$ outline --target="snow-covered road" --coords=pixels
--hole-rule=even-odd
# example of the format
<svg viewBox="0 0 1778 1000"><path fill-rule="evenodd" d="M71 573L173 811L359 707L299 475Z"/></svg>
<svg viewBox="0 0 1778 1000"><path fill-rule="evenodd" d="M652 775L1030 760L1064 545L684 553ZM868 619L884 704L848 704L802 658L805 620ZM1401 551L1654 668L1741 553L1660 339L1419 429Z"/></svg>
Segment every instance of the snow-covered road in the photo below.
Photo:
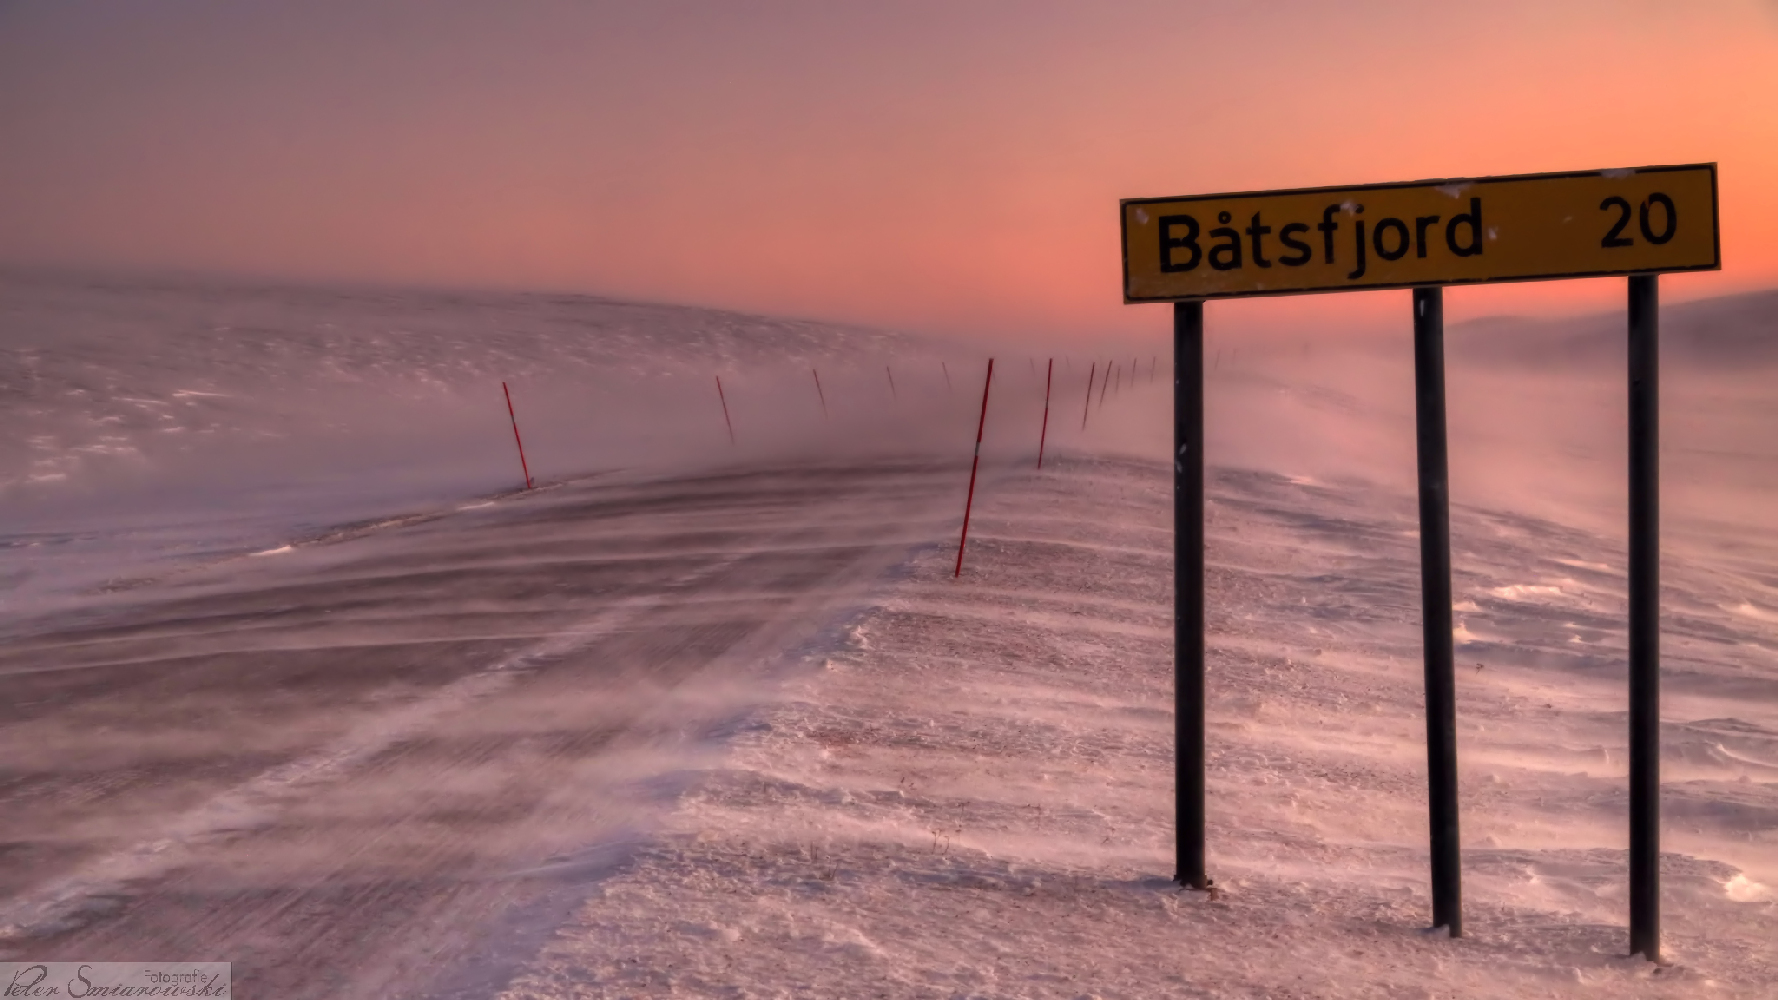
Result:
<svg viewBox="0 0 1778 1000"><path fill-rule="evenodd" d="M559 852L636 836L680 786L698 747L766 691L757 668L804 641L916 544L955 521L956 463L881 462L634 479L611 476L366 526L185 571L86 611L19 625L0 651L8 691L0 740L8 778L0 790L0 842L5 844L0 946L9 958L94 960L159 955L227 955L241 996L334 998L421 995L501 950L486 936L502 922L549 911L555 879L526 876Z"/></svg>
<svg viewBox="0 0 1778 1000"><path fill-rule="evenodd" d="M1732 609L1750 582L1726 562L1674 552L1668 563L1665 918L1666 968L1626 956L1622 555L1608 540L1523 515L1459 507L1460 711L1467 937L1429 935L1416 555L1411 496L1223 469L1211 478L1211 897L1171 886L1170 476L1160 463L1074 458L985 492L963 581L952 581L947 547L926 548L859 614L805 654L802 674L693 782L660 834L616 856L609 847L558 859L558 877L581 884L588 898L503 992L511 1000L611 997L1600 997L1769 997L1778 977L1778 637L1778 624ZM1772 540L1746 536L1742 555L1757 562Z"/></svg>
<svg viewBox="0 0 1778 1000"><path fill-rule="evenodd" d="M1685 535L1666 560L1665 969L1625 957L1622 551L1609 539L1517 512L1456 508L1466 939L1428 935L1416 559L1411 498L1376 485L1214 469L1210 528L1212 898L1171 886L1170 476L1159 462L1068 454L1038 473L999 467L982 489L964 579L949 577L961 479L956 462L888 461L654 477L609 475L346 529L196 568L15 633L5 647L4 950L8 957L104 959L163 954L234 961L242 995L281 997L1370 997L1765 996L1778 974L1770 937L1778 908L1778 642L1767 537Z"/></svg>
<svg viewBox="0 0 1778 1000"><path fill-rule="evenodd" d="M1211 899L1171 887L1170 361L1158 340L1086 337L1051 347L917 338L828 324L575 296L237 286L0 276L0 410L13 430L0 449L0 959L232 960L242 996L278 998L845 997L1778 997L1778 449L1772 292L1663 309L1664 967L1626 959L1623 316L1485 319L1451 327L1448 372L1467 938L1428 936L1411 353L1405 327L1364 336L1212 323L1208 351ZM999 353L965 577L949 577L987 354ZM542 490L519 494L504 383Z"/></svg>

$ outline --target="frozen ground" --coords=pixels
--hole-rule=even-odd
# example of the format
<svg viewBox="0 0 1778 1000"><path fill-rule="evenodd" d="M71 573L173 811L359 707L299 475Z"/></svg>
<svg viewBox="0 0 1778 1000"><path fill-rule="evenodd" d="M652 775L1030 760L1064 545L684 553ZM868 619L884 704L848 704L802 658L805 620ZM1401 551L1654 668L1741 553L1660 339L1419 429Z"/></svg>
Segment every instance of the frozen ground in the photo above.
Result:
<svg viewBox="0 0 1778 1000"><path fill-rule="evenodd" d="M964 581L952 581L946 548L928 548L824 649L811 653L783 701L733 740L731 755L692 786L665 831L616 868L570 856L555 863L561 879L584 882L590 898L504 994L511 998L640 996L885 997L1768 997L1777 979L1778 775L1778 621L1735 611L1747 580L1684 557L1671 560L1666 672L1665 969L1626 955L1624 736L1620 554L1606 541L1538 519L1464 509L1460 702L1467 937L1429 935L1413 510L1408 497L1223 469L1214 476L1211 534L1211 861L1215 898L1172 887L1167 470L1141 461L1076 459L999 486L983 504Z"/></svg>
<svg viewBox="0 0 1778 1000"><path fill-rule="evenodd" d="M1505 319L1451 330L1451 412L1467 937L1428 935L1411 406L1405 334L1370 342L1211 339L1211 898L1171 887L1168 397L1121 360L1111 393L1084 400L1086 358L1060 359L1045 471L1030 469L1042 399L1038 360L1001 358L965 577L949 578L982 362L866 331L578 298L13 283L0 316L0 409L27 433L0 450L0 677L0 958L233 960L242 996L279 998L846 997L1770 997L1778 974L1778 553L1778 441L1769 296L1672 309L1664 380L1665 968L1625 957L1622 360L1612 322L1552 329ZM521 494L498 382L511 380L542 490ZM709 376L723 373L739 439L728 442Z"/></svg>
<svg viewBox="0 0 1778 1000"><path fill-rule="evenodd" d="M198 565L333 532L342 524L377 521L509 491L524 484L501 383L509 384L532 475L541 483L610 470L709 468L718 463L823 460L835 454L967 451L968 387L979 385L981 359L966 349L950 354L902 335L846 326L572 295L303 287L12 273L0 270L0 535L0 619L86 605L94 596ZM1030 404L1035 386L1025 379L1002 383L1003 402ZM714 379L721 375L735 432L731 445ZM810 375L816 367L826 383L826 415Z"/></svg>
<svg viewBox="0 0 1778 1000"><path fill-rule="evenodd" d="M475 953L490 920L534 902L544 882L513 877L556 853L647 824L653 804L683 784L685 734L711 734L759 697L756 665L801 642L929 531L938 497L948 515L960 485L951 468L887 462L869 466L754 470L641 480L607 476L193 570L137 591L133 601L15 629L0 652L9 697L0 711L0 846L0 948L10 960L228 954L244 997L387 997L422 987L433 968Z"/></svg>

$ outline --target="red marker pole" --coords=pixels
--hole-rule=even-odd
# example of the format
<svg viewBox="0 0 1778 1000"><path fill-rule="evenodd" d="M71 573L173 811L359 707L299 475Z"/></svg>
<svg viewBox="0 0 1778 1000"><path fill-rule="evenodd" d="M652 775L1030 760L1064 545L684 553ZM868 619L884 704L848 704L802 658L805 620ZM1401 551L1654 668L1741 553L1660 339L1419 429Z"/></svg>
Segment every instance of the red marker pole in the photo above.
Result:
<svg viewBox="0 0 1778 1000"><path fill-rule="evenodd" d="M824 392L819 381L818 371L814 368L811 369L824 417L824 419L828 419L828 411L825 402Z"/></svg>
<svg viewBox="0 0 1778 1000"><path fill-rule="evenodd" d="M503 381L502 386L509 412L509 417L511 421L525 479L525 488L528 490L532 488L532 480L528 471L528 467L523 450L522 442L516 422L516 418L507 383Z"/></svg>
<svg viewBox="0 0 1778 1000"><path fill-rule="evenodd" d="M1044 447L1047 435L1047 420L1049 416L1051 388L1053 381L1053 357L1048 360L1045 383L1045 400L1040 438L1040 447L1037 462L1037 468L1041 470L1043 461Z"/></svg>
<svg viewBox="0 0 1778 1000"><path fill-rule="evenodd" d="M731 445L735 445L736 441L729 412L726 406L726 399L719 376L718 374L715 379L719 394L719 400L721 401L723 413L729 436L731 440Z"/></svg>
<svg viewBox="0 0 1778 1000"><path fill-rule="evenodd" d="M898 399L898 394L896 390L891 367L886 364L885 368L888 379L888 383L891 390L893 399Z"/></svg>
<svg viewBox="0 0 1778 1000"><path fill-rule="evenodd" d="M1089 372L1089 381L1086 392L1086 404L1083 408L1083 418L1081 427L1083 431L1086 428L1090 412L1092 397L1092 390L1096 373L1096 361L1094 361Z"/></svg>
<svg viewBox="0 0 1778 1000"><path fill-rule="evenodd" d="M981 414L979 422L965 511L954 578L960 577L977 473L979 465L979 457L991 384L994 360L989 358Z"/></svg>

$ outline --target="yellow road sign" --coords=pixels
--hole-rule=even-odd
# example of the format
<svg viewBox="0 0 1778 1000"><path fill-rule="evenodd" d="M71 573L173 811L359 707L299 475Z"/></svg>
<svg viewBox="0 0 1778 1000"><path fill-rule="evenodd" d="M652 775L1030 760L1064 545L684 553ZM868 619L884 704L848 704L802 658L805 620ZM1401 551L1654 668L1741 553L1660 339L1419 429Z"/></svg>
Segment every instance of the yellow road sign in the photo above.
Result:
<svg viewBox="0 0 1778 1000"><path fill-rule="evenodd" d="M1150 199L1128 199L1121 202L1125 302L1150 302L1462 283L1531 280L1720 268L1715 163Z"/></svg>

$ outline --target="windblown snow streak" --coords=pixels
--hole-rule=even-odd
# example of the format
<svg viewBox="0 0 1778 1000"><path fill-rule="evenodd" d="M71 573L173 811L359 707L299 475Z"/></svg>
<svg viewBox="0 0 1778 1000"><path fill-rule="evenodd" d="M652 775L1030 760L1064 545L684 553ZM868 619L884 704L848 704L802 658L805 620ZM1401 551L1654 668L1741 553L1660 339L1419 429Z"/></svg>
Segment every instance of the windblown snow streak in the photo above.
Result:
<svg viewBox="0 0 1778 1000"><path fill-rule="evenodd" d="M443 508L523 486L500 385L509 382L533 473L543 483L616 468L704 468L721 461L826 457L844 440L847 454L955 450L939 356L909 336L854 327L574 295L265 287L194 281L132 281L0 273L0 533L0 617L83 604L91 592L123 589L179 570L415 510ZM810 364L822 364L834 407L832 426L823 424L806 381ZM722 372L739 447L730 444L711 374ZM881 374L885 358L900 362L901 399L893 398Z"/></svg>
<svg viewBox="0 0 1778 1000"><path fill-rule="evenodd" d="M1171 876L1170 478L1163 463L1069 460L988 494L967 583L949 580L949 552L931 551L809 663L807 674L689 794L668 835L641 850L627 871L594 873L590 900L503 996L519 1000L606 996L1161 997L1766 997L1778 973L1769 939L1778 877L1778 627L1703 610L1742 580L1693 556L1668 561L1676 606L1666 641L1667 695L1666 969L1627 957L1622 578L1574 564L1622 562L1612 541L1500 510L1459 508L1456 530L1469 549L1458 591L1467 603L1459 700L1468 937L1430 936L1413 498L1386 490L1301 484L1276 474L1222 470L1213 475L1210 535L1210 859L1216 894L1181 893ZM1525 581L1563 580L1560 599L1518 590Z"/></svg>
<svg viewBox="0 0 1778 1000"><path fill-rule="evenodd" d="M515 877L563 850L632 835L709 735L760 696L760 667L860 599L859 588L937 529L935 502L948 514L958 487L950 468L905 463L740 472L656 481L597 480L287 556L198 570L102 617L13 640L0 653L10 695L0 731L6 848L0 946L9 957L181 954L229 955L244 991L287 998L387 997L422 988L437 968L472 955L489 920L546 899L549 881Z"/></svg>
<svg viewBox="0 0 1778 1000"><path fill-rule="evenodd" d="M1350 342L1210 336L1212 898L1172 889L1168 359L1092 345L1057 363L1058 413L1089 407L1090 427L1052 427L1043 474L1033 473L1043 392L1036 357L997 366L966 575L950 580L984 358L878 332L581 297L226 288L11 277L0 284L0 411L18 431L0 446L0 677L0 957L232 960L244 992L283 998L680 996L1765 997L1778 975L1768 941L1778 905L1778 405L1757 297L1674 309L1664 399L1665 969L1624 958L1623 369L1609 321L1541 327L1499 320L1453 329L1449 379L1467 938L1428 938L1411 378L1407 333ZM499 382L508 380L539 490L523 491ZM1084 399L1088 370L1116 373Z"/></svg>

